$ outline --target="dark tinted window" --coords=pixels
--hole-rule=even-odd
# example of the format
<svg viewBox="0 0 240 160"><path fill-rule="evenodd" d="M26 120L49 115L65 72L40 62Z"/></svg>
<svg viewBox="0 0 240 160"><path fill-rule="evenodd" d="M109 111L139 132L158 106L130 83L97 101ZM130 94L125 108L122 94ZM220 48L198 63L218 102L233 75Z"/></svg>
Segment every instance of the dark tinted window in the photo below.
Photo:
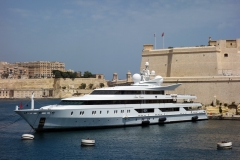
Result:
<svg viewBox="0 0 240 160"><path fill-rule="evenodd" d="M179 111L179 108L161 108L160 109L162 112L166 112Z"/></svg>
<svg viewBox="0 0 240 160"><path fill-rule="evenodd" d="M126 90L128 91L120 90L95 90L90 94L106 94L111 95L116 94L120 95L129 94L134 94L132 95L139 94L144 94L143 92L139 91L132 91ZM159 94L163 95L164 93L164 91L145 91L145 94Z"/></svg>
<svg viewBox="0 0 240 160"><path fill-rule="evenodd" d="M155 100L155 99L153 100L101 100L85 101L79 101L67 100L63 100L58 104L61 105L100 105L117 104L139 104L156 103L174 103L172 99L164 100L159 99Z"/></svg>

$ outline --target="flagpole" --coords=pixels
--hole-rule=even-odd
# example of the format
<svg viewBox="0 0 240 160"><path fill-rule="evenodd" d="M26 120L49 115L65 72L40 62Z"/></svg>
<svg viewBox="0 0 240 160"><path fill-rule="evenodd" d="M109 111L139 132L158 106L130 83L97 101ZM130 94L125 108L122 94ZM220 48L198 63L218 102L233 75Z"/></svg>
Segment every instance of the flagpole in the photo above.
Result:
<svg viewBox="0 0 240 160"><path fill-rule="evenodd" d="M154 34L155 42L155 50L156 48L156 33Z"/></svg>
<svg viewBox="0 0 240 160"><path fill-rule="evenodd" d="M163 50L164 48L164 32L162 33L163 41Z"/></svg>
<svg viewBox="0 0 240 160"><path fill-rule="evenodd" d="M164 35L163 37L163 50L164 48Z"/></svg>

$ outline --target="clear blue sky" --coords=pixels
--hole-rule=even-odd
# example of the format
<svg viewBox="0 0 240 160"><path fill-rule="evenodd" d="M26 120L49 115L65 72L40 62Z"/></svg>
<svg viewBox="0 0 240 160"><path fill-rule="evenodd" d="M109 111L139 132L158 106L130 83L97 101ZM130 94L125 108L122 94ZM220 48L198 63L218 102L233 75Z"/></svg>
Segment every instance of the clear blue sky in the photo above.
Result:
<svg viewBox="0 0 240 160"><path fill-rule="evenodd" d="M72 69L76 71L88 71L105 75L105 79L111 80L114 72L118 73L120 79L125 79L127 71L139 74L143 44L154 44L154 33L156 33L157 41L157 48L162 48L162 39L161 35L164 31L164 47L170 47L207 45L208 37L211 36L213 40L226 39L233 39L240 38L240 0L143 0L0 0L0 61L15 62L38 61L57 61L64 62L67 69Z"/></svg>

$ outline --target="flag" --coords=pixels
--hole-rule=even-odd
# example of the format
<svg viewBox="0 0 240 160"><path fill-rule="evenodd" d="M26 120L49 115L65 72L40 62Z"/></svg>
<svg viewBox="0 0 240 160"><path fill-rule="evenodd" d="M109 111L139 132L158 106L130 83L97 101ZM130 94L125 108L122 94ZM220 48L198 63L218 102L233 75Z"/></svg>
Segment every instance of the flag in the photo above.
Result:
<svg viewBox="0 0 240 160"><path fill-rule="evenodd" d="M21 101L20 108L21 110L23 108L22 103Z"/></svg>
<svg viewBox="0 0 240 160"><path fill-rule="evenodd" d="M164 35L164 31L162 34L162 38Z"/></svg>

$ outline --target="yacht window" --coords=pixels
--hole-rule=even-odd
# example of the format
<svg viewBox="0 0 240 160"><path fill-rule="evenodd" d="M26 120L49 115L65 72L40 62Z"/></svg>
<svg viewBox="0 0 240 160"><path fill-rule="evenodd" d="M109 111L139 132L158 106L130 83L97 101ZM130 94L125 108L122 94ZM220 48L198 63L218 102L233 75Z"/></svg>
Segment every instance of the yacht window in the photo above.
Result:
<svg viewBox="0 0 240 160"><path fill-rule="evenodd" d="M134 95L138 94L136 95L142 94L141 91L127 90L95 90L90 94L100 94L98 95L104 94L113 95L117 94L119 95L130 94ZM163 95L164 93L164 91L145 91L145 94L159 94Z"/></svg>
<svg viewBox="0 0 240 160"><path fill-rule="evenodd" d="M159 110L163 111L161 112L166 112L179 111L179 108L159 108Z"/></svg>
<svg viewBox="0 0 240 160"><path fill-rule="evenodd" d="M61 105L82 105L84 101L77 101L67 100L63 100L58 104Z"/></svg>
<svg viewBox="0 0 240 160"><path fill-rule="evenodd" d="M77 101L67 100L63 100L58 104L61 105L100 105L117 104L134 104L151 103L175 103L177 102L172 100L174 99L156 99L156 97L152 97L155 99L147 100L142 101L144 100L100 100L84 101Z"/></svg>
<svg viewBox="0 0 240 160"><path fill-rule="evenodd" d="M80 115L83 115L84 113L84 111L80 111Z"/></svg>
<svg viewBox="0 0 240 160"><path fill-rule="evenodd" d="M134 109L139 113L154 113L154 108L147 108L145 109Z"/></svg>
<svg viewBox="0 0 240 160"><path fill-rule="evenodd" d="M109 112L110 111L107 111L107 115Z"/></svg>
<svg viewBox="0 0 240 160"><path fill-rule="evenodd" d="M100 111L100 115L101 113L103 111Z"/></svg>
<svg viewBox="0 0 240 160"><path fill-rule="evenodd" d="M71 113L72 116L73 112L73 110Z"/></svg>

